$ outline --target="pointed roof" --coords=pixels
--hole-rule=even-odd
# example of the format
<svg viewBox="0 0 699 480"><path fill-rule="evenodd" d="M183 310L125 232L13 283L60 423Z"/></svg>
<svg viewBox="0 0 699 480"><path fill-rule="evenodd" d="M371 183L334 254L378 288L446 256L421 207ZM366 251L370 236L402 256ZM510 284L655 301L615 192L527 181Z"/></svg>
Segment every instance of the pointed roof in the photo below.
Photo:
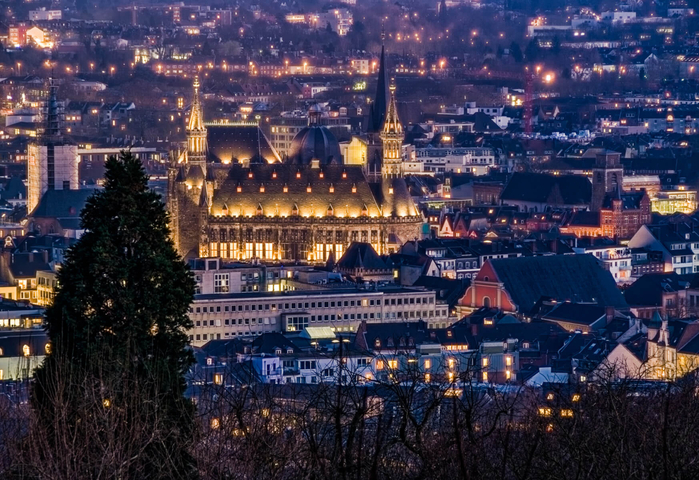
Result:
<svg viewBox="0 0 699 480"><path fill-rule="evenodd" d="M352 243L336 264L338 269L342 271L375 270L391 270L388 266L375 251L371 244L362 242L352 242Z"/></svg>
<svg viewBox="0 0 699 480"><path fill-rule="evenodd" d="M369 124L369 132L379 132L384 124L387 108L387 102L390 97L388 71L385 64L385 47L383 43L384 34L382 32L382 45L376 94L373 104L371 106L371 116Z"/></svg>
<svg viewBox="0 0 699 480"><path fill-rule="evenodd" d="M202 187L200 198L200 206L204 206L208 207L209 205L209 200L207 186L207 182L203 182Z"/></svg>
<svg viewBox="0 0 699 480"><path fill-rule="evenodd" d="M383 133L393 135L403 135L403 128L399 120L398 116L395 93L396 89L395 83L390 85L390 101L386 113L386 117L383 126Z"/></svg>
<svg viewBox="0 0 699 480"><path fill-rule="evenodd" d="M195 77L193 85L194 90L194 94L188 126L188 131L199 130L203 130L204 128L203 113L200 101L199 94L200 85L198 77Z"/></svg>
<svg viewBox="0 0 699 480"><path fill-rule="evenodd" d="M47 107L45 133L46 137L55 137L60 135L59 114L57 95L58 88L52 75L49 81L49 97Z"/></svg>

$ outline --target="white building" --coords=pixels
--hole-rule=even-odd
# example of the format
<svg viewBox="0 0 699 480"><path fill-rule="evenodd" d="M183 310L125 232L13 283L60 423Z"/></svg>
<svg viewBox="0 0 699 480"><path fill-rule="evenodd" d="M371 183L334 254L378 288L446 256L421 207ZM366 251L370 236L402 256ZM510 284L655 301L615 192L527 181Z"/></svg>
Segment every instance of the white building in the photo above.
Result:
<svg viewBox="0 0 699 480"><path fill-rule="evenodd" d="M606 246L592 247L581 249L574 249L578 253L584 253L591 254L596 257L603 267L611 273L617 283L621 284L631 282L632 264L631 266L632 259L631 250L627 247L619 245Z"/></svg>
<svg viewBox="0 0 699 480"><path fill-rule="evenodd" d="M448 305L437 303L435 292L420 288L388 287L383 289L371 290L352 288L319 288L315 290L300 290L280 292L222 293L196 295L188 313L195 327L188 332L193 345L198 346L205 344L208 340L255 336L271 332L299 332L308 327L329 327L338 332L354 332L363 320L372 323L401 322L423 320L427 322L430 328L446 328L451 322Z"/></svg>
<svg viewBox="0 0 699 480"><path fill-rule="evenodd" d="M416 170L420 170L417 166L418 162L422 164L422 171L426 173L471 173L478 176L483 175L487 175L492 168L497 168L495 152L492 148L482 147L442 148L426 147L426 148L415 148L415 165L410 165L411 169Z"/></svg>
<svg viewBox="0 0 699 480"><path fill-rule="evenodd" d="M62 20L62 10L48 10L45 8L39 8L41 9L33 10L29 11L29 20L34 22L39 21L43 21Z"/></svg>
<svg viewBox="0 0 699 480"><path fill-rule="evenodd" d="M603 21L613 23L625 23L633 21L636 19L636 12L628 11L608 11L601 13L601 17Z"/></svg>

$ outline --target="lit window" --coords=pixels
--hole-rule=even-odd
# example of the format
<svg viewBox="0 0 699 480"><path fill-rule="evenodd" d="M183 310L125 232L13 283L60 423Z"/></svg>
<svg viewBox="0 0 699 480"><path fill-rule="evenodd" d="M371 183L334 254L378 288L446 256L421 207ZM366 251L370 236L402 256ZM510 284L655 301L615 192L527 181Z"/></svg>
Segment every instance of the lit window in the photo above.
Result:
<svg viewBox="0 0 699 480"><path fill-rule="evenodd" d="M448 378L449 382L453 382L454 380L454 374L453 372L449 372L448 374Z"/></svg>
<svg viewBox="0 0 699 480"><path fill-rule="evenodd" d="M553 400L554 398L554 394L551 392L549 392L546 397L547 400Z"/></svg>
<svg viewBox="0 0 699 480"><path fill-rule="evenodd" d="M448 366L453 369L454 368L456 364L456 360L454 358L450 358L448 361Z"/></svg>
<svg viewBox="0 0 699 480"><path fill-rule="evenodd" d="M288 187L285 185L283 188L283 192L286 193L288 193Z"/></svg>
<svg viewBox="0 0 699 480"><path fill-rule="evenodd" d="M569 409L562 409L561 412L561 416L564 417L573 417L573 410Z"/></svg>
<svg viewBox="0 0 699 480"><path fill-rule="evenodd" d="M587 380L586 376L582 375L580 377L580 381L581 383L585 383Z"/></svg>
<svg viewBox="0 0 699 480"><path fill-rule="evenodd" d="M574 394L572 397L572 401L575 402L579 402L580 398L580 394Z"/></svg>
<svg viewBox="0 0 699 480"><path fill-rule="evenodd" d="M511 366L512 364L512 358L511 356L507 356L506 355L505 360L507 366Z"/></svg>
<svg viewBox="0 0 699 480"><path fill-rule="evenodd" d="M506 370L505 373L506 379L509 380L511 379L511 372L510 370Z"/></svg>
<svg viewBox="0 0 699 480"><path fill-rule="evenodd" d="M236 191L238 192L236 193L240 193L242 192L242 188L241 186L237 186Z"/></svg>
<svg viewBox="0 0 699 480"><path fill-rule="evenodd" d="M487 367L489 364L489 359L487 357L483 357L485 358L482 358L482 365L483 367Z"/></svg>
<svg viewBox="0 0 699 480"><path fill-rule="evenodd" d="M29 356L30 354L30 349L29 345L25 345L27 344L23 345L23 355L25 356Z"/></svg>
<svg viewBox="0 0 699 480"><path fill-rule="evenodd" d="M397 369L398 367L398 361L396 360L389 360L388 363L389 368L393 369Z"/></svg>
<svg viewBox="0 0 699 480"><path fill-rule="evenodd" d="M45 354L47 354L47 355L51 353L51 345L50 343L46 343L45 346Z"/></svg>
<svg viewBox="0 0 699 480"><path fill-rule="evenodd" d="M426 373L425 376L425 382L428 383L431 381L431 375L430 373Z"/></svg>
<svg viewBox="0 0 699 480"><path fill-rule="evenodd" d="M223 375L220 373L218 373L214 375L214 383L217 385L222 385L223 383Z"/></svg>
<svg viewBox="0 0 699 480"><path fill-rule="evenodd" d="M377 360L376 363L376 370L382 370L384 367L384 362L381 360Z"/></svg>
<svg viewBox="0 0 699 480"><path fill-rule="evenodd" d="M482 381L484 382L488 382L488 372L482 372Z"/></svg>
<svg viewBox="0 0 699 480"><path fill-rule="evenodd" d="M540 407L538 410L538 414L541 416L547 416L545 417L551 416L552 412L551 408L545 407Z"/></svg>
<svg viewBox="0 0 699 480"><path fill-rule="evenodd" d="M210 424L211 428L214 429L218 429L220 426L220 420L217 418L212 418Z"/></svg>
<svg viewBox="0 0 699 480"><path fill-rule="evenodd" d="M425 359L424 362L424 368L426 369L430 369L431 367L431 359Z"/></svg>

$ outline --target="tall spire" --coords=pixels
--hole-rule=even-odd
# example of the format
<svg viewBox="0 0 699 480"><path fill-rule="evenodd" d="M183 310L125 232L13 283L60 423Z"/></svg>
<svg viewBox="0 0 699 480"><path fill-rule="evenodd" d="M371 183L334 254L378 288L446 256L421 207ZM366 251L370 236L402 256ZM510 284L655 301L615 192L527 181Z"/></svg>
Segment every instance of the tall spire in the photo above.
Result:
<svg viewBox="0 0 699 480"><path fill-rule="evenodd" d="M382 44L379 68L376 94L375 99L371 107L371 116L369 124L369 132L379 132L383 125L387 107L387 100L389 97L389 88L388 73L385 62L385 30L382 23L381 40Z"/></svg>
<svg viewBox="0 0 699 480"><path fill-rule="evenodd" d="M402 176L402 146L404 138L403 128L398 117L396 97L396 85L392 82L390 86L390 101L386 112L386 116L380 136L383 143L383 154L382 175L385 177L393 177Z"/></svg>
<svg viewBox="0 0 699 480"><path fill-rule="evenodd" d="M193 85L194 93L189 120L186 131L187 135L187 162L200 164L205 168L207 148L207 131L203 119L203 111L199 96L199 91L200 87L199 78L195 77Z"/></svg>
<svg viewBox="0 0 699 480"><path fill-rule="evenodd" d="M53 75L53 73L49 80L49 96L46 108L46 121L44 135L47 139L56 140L60 135L60 121L59 106L57 98L57 93L58 87L55 82Z"/></svg>
<svg viewBox="0 0 699 480"><path fill-rule="evenodd" d="M200 85L198 76L195 77L193 85L194 93L190 117L188 125L188 131L199 130L203 129L203 115L200 101L199 97L199 93Z"/></svg>

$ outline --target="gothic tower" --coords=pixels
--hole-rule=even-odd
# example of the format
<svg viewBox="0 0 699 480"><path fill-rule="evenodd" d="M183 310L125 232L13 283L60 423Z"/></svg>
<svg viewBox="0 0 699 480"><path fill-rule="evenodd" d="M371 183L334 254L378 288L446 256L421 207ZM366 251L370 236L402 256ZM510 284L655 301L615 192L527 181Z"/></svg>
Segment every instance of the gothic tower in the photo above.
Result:
<svg viewBox="0 0 699 480"><path fill-rule="evenodd" d="M206 127L204 126L203 113L199 95L200 85L198 77L195 77L193 86L194 90L194 94L189 121L186 129L187 135L187 162L201 167L204 173L206 173L207 135Z"/></svg>
<svg viewBox="0 0 699 480"><path fill-rule="evenodd" d="M395 94L396 86L392 83L390 86L390 99L386 113L383 128L380 137L383 143L382 168L382 176L386 178L398 177L402 177L402 146L404 138L403 128L398 117Z"/></svg>
<svg viewBox="0 0 699 480"><path fill-rule="evenodd" d="M599 211L604 207L606 195L616 195L620 194L622 190L623 168L620 162L620 154L612 151L597 154L595 165L593 169L592 191L590 211Z"/></svg>

